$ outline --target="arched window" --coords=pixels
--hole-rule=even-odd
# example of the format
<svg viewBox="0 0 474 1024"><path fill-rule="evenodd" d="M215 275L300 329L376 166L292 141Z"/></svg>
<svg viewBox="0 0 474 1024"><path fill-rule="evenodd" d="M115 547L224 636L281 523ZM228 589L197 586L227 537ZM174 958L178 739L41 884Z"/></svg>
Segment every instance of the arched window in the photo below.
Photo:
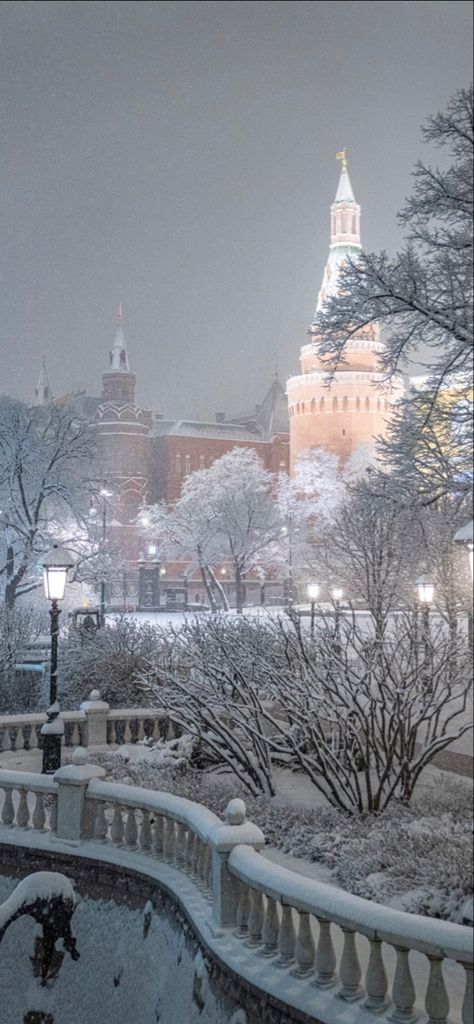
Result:
<svg viewBox="0 0 474 1024"><path fill-rule="evenodd" d="M343 399L343 411L348 411L349 405L349 401L347 396L346 395Z"/></svg>
<svg viewBox="0 0 474 1024"><path fill-rule="evenodd" d="M325 404L325 400L323 396L320 400L319 405L320 412L324 412Z"/></svg>
<svg viewBox="0 0 474 1024"><path fill-rule="evenodd" d="M365 407L366 411L370 411L370 398L368 397L366 397L365 402Z"/></svg>
<svg viewBox="0 0 474 1024"><path fill-rule="evenodd" d="M175 467L177 475L181 475L182 469L181 455L177 453L175 461Z"/></svg>
<svg viewBox="0 0 474 1024"><path fill-rule="evenodd" d="M311 412L314 413L315 409L315 400L313 397L311 400Z"/></svg>
<svg viewBox="0 0 474 1024"><path fill-rule="evenodd" d="M190 455L186 455L185 458L185 474L189 474L191 471L191 459Z"/></svg>
<svg viewBox="0 0 474 1024"><path fill-rule="evenodd" d="M204 455L201 455L199 458L199 469L201 470L205 468L205 459Z"/></svg>
<svg viewBox="0 0 474 1024"><path fill-rule="evenodd" d="M352 233L355 234L357 230L356 216L354 213L352 220Z"/></svg>
<svg viewBox="0 0 474 1024"><path fill-rule="evenodd" d="M360 411L361 407L361 401L359 397L357 397L356 400L356 411Z"/></svg>
<svg viewBox="0 0 474 1024"><path fill-rule="evenodd" d="M332 403L333 412L337 412L338 410L338 398L336 397L334 398L333 399L333 405Z"/></svg>
<svg viewBox="0 0 474 1024"><path fill-rule="evenodd" d="M305 402L302 402L301 405L301 412L304 413L305 411Z"/></svg>
<svg viewBox="0 0 474 1024"><path fill-rule="evenodd" d="M296 410L297 414L301 413L300 412L300 403L297 403Z"/></svg>

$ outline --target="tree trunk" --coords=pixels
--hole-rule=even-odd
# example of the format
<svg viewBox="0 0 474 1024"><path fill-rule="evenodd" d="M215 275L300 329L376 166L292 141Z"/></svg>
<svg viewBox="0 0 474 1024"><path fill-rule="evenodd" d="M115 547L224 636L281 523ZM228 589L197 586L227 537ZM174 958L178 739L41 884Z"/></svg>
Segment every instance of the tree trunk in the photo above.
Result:
<svg viewBox="0 0 474 1024"><path fill-rule="evenodd" d="M236 611L239 615L243 613L244 593L244 583L240 569L236 564L235 569L235 576L236 598Z"/></svg>
<svg viewBox="0 0 474 1024"><path fill-rule="evenodd" d="M201 547L198 544L197 551L199 568L204 588L206 592L210 607L212 612L216 612L217 608L213 593L210 584L207 572L207 568L203 560Z"/></svg>
<svg viewBox="0 0 474 1024"><path fill-rule="evenodd" d="M230 610L228 600L223 587L216 577L211 567L207 566L210 580L211 586L219 595L222 604L222 608L226 611Z"/></svg>

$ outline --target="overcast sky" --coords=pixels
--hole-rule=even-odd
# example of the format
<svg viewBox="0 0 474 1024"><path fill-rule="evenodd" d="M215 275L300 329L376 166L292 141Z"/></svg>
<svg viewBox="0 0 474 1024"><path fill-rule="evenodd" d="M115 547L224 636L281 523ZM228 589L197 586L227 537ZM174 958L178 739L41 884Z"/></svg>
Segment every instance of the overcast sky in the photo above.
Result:
<svg viewBox="0 0 474 1024"><path fill-rule="evenodd" d="M172 416L213 416L214 410L239 411L260 401L278 365L282 381L298 370L299 350L314 309L328 247L329 210L337 185L336 151L346 146L354 192L361 203L364 247L394 249L401 239L394 216L408 190L413 162L423 153L419 125L471 79L471 2L343 2L182 2L3 2L0 15L2 157L0 173L2 220L0 390L31 399L41 357L45 353L54 394L85 388L97 394L112 338L117 304L124 301L126 335L140 403Z"/></svg>

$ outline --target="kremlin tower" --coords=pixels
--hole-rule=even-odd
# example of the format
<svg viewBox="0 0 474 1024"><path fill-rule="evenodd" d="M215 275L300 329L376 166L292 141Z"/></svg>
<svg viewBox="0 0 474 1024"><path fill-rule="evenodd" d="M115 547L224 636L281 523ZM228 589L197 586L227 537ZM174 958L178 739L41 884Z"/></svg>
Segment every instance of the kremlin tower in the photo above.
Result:
<svg viewBox="0 0 474 1024"><path fill-rule="evenodd" d="M340 178L334 202L331 207L330 248L313 322L309 328L310 341L302 347L300 357L301 373L288 379L287 386L290 432L290 456L292 473L302 452L312 448L322 448L336 454L344 462L358 450L373 449L375 438L386 433L392 402L399 397L398 388L386 386L380 364L380 354L383 349L378 325L369 325L356 332L347 342L344 353L344 363L336 367L332 383L328 388L328 374L324 360L318 354L318 336L315 320L328 298L337 295L340 267L348 258L355 259L361 251L360 230L360 207L354 196L348 172L346 156L344 152L337 155L342 162Z"/></svg>

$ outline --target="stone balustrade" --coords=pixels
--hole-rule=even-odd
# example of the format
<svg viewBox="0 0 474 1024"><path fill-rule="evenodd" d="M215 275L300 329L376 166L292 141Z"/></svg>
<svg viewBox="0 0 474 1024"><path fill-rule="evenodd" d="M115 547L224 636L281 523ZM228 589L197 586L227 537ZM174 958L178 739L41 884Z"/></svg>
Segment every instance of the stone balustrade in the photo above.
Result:
<svg viewBox="0 0 474 1024"><path fill-rule="evenodd" d="M134 743L144 739L156 740L170 738L174 735L173 726L166 713L155 708L131 708L111 709L109 705L101 700L99 691L94 689L78 711L61 711L59 718L64 722L63 746L69 747ZM42 749L41 727L48 720L45 712L35 714L13 715L0 716L0 752Z"/></svg>
<svg viewBox="0 0 474 1024"><path fill-rule="evenodd" d="M367 1024L376 1018L396 1024L446 1024L455 1021L471 1024L472 1016L472 930L467 927L408 914L359 898L276 865L261 854L265 836L247 818L242 800L231 800L224 822L206 808L174 795L103 781L104 769L87 764L87 750L75 750L72 763L61 768L53 779L28 773L0 771L0 801L3 793L1 842L24 844L25 833L32 832L27 845L50 849L62 843L62 852L74 846L76 855L125 866L163 879L179 898L185 889L195 913L201 908L198 926L205 943L238 974L292 1009L291 1020ZM463 979L462 1008L458 1013L452 995L453 968Z"/></svg>

